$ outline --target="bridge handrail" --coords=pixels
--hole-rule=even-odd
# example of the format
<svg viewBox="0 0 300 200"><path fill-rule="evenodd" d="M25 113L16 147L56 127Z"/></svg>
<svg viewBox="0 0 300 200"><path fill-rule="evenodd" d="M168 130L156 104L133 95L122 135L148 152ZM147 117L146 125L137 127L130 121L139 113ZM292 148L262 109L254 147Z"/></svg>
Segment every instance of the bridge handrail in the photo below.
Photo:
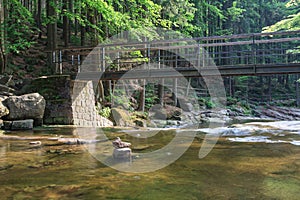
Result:
<svg viewBox="0 0 300 200"><path fill-rule="evenodd" d="M220 36L200 37L194 38L170 39L172 40L157 40L145 42L133 42L123 43L105 44L96 46L86 47L73 47L61 48L57 48L54 50L46 50L45 52L61 51L74 50L90 50L96 48L101 48L117 46L131 46L136 45L134 46L142 45L140 46L146 45L163 44L167 44L172 43L179 42L198 41L196 42L204 41L208 42L209 41L219 40L230 39L252 38L253 38L254 41L260 41L255 39L255 37L262 36L266 37L267 36L274 37L272 36L279 35L288 35L299 34L300 30L295 30L297 31L281 31L275 32L261 33L241 34L230 35ZM216 44L220 44L218 43L213 43ZM203 45L205 44L200 44Z"/></svg>
<svg viewBox="0 0 300 200"><path fill-rule="evenodd" d="M110 50L106 50L106 53L111 53L124 52L135 51L142 50L140 51L147 50L166 50L179 49L183 49L203 47L211 47L230 46L244 45L257 44L277 43L283 42L296 41L300 41L300 37L294 37L292 38L283 38L277 39L257 40L252 40L242 41L232 42L212 43L200 44L184 45L172 46L168 46L142 47L138 48L136 47L133 49L122 49ZM96 47L92 48L82 48L77 50L94 50L98 49L101 50L101 47ZM88 53L92 55L94 53ZM62 49L63 51L67 49Z"/></svg>

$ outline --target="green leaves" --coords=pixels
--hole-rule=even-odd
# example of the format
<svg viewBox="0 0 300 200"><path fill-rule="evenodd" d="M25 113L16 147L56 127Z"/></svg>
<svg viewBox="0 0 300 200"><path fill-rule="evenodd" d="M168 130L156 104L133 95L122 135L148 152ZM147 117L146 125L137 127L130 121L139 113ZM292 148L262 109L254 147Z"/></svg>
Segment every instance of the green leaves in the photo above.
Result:
<svg viewBox="0 0 300 200"><path fill-rule="evenodd" d="M11 1L7 1L7 5L6 5L9 9L9 17L5 19L4 24L0 27L4 28L5 32L7 33L6 38L6 42L5 40L4 44L6 48L6 53L11 53L9 52L17 53L29 47L33 44L29 37L32 33L34 29L33 24L34 20L32 15L19 1L15 0L9 0Z"/></svg>
<svg viewBox="0 0 300 200"><path fill-rule="evenodd" d="M269 32L285 30L291 30L289 31L295 30L299 30L300 28L300 1L298 0L290 0L286 5L286 13L291 13L290 15L286 16L286 18L281 20L274 24L270 26L268 26L263 29L263 32Z"/></svg>
<svg viewBox="0 0 300 200"><path fill-rule="evenodd" d="M243 16L243 13L247 10L242 8L237 7L237 1L234 1L232 7L228 8L227 9L227 13L228 17L230 17L233 22L236 22L240 20Z"/></svg>

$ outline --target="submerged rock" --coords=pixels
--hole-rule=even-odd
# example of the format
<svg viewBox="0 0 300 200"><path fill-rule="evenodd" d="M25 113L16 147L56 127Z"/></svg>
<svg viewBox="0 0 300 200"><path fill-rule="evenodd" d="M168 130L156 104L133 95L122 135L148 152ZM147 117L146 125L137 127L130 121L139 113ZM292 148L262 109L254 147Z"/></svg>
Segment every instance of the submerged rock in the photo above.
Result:
<svg viewBox="0 0 300 200"><path fill-rule="evenodd" d="M11 126L11 130L28 130L33 129L33 124L34 120L30 119L26 119L28 120L18 120L12 121Z"/></svg>
<svg viewBox="0 0 300 200"><path fill-rule="evenodd" d="M113 158L118 159L130 159L131 157L132 152L130 148L120 148L118 149L114 149L113 154Z"/></svg>

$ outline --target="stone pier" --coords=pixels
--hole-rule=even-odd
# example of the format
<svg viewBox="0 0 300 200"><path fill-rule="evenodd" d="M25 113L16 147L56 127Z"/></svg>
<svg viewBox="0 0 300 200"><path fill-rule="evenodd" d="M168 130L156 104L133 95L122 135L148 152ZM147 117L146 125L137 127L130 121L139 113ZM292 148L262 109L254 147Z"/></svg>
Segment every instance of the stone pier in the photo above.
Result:
<svg viewBox="0 0 300 200"><path fill-rule="evenodd" d="M100 116L97 111L95 105L95 95L92 81L85 81L71 80L70 76L64 75L57 76L53 76L43 77L36 79L26 88L26 92L37 92L41 94L46 100L46 105L44 117L44 123L47 124L71 125L95 127L96 126L113 126L112 122L107 119Z"/></svg>

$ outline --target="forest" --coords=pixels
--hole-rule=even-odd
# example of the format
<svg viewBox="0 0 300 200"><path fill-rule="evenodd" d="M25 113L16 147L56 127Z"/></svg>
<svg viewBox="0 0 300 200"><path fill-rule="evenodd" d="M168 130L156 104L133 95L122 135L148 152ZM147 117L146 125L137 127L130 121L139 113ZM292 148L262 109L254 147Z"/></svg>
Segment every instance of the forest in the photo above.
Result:
<svg viewBox="0 0 300 200"><path fill-rule="evenodd" d="M300 0L172 0L0 0L0 20L1 24L0 35L0 73L12 74L18 78L31 77L52 73L46 61L45 52L64 47L76 47L95 46L106 39L123 31L139 29L146 32L137 34L146 34L150 36L156 34L146 29L153 27L176 31L189 37L221 36L225 35L296 30L300 30ZM270 77L251 78L245 77L224 79L231 85L245 84L245 81L264 87L261 91L270 91L270 86L282 87L279 93L288 92L295 92L290 88L294 88L297 75L277 75ZM238 85L228 93L232 96L236 96L234 92L239 90Z"/></svg>

